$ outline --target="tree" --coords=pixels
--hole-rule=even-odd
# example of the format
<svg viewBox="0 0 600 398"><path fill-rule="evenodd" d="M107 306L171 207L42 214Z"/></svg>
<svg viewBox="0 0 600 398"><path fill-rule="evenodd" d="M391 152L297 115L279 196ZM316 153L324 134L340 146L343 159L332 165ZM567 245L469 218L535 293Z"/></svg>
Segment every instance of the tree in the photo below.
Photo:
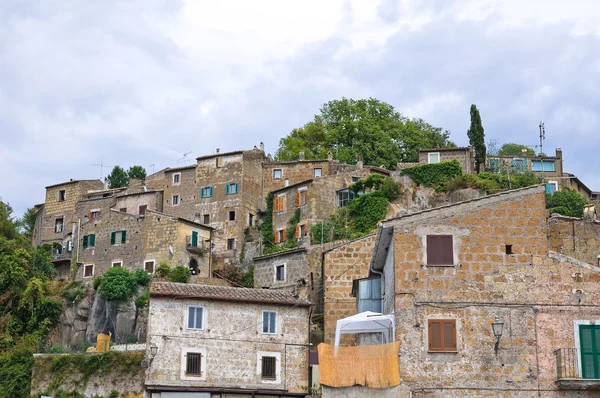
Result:
<svg viewBox="0 0 600 398"><path fill-rule="evenodd" d="M498 156L505 156L509 157L518 156L523 156L523 150L526 150L526 155L531 157L535 156L535 151L532 149L524 145L513 143L507 143L502 145L502 146L498 152Z"/></svg>
<svg viewBox="0 0 600 398"><path fill-rule="evenodd" d="M37 215L37 210L33 208L28 208L21 219L20 218L19 223L22 229L23 234L27 239L31 239L34 232Z"/></svg>
<svg viewBox="0 0 600 398"><path fill-rule="evenodd" d="M108 184L110 189L124 187L128 186L129 179L128 175L122 167L115 165L108 177Z"/></svg>
<svg viewBox="0 0 600 398"><path fill-rule="evenodd" d="M550 209L550 213L558 213L565 216L578 217L583 217L583 211L584 207L587 202L584 197L574 190L566 189L550 194L546 195L546 208Z"/></svg>
<svg viewBox="0 0 600 398"><path fill-rule="evenodd" d="M485 164L486 152L484 129L482 125L480 114L475 104L472 104L470 110L471 125L467 132L470 144L473 148L475 153L475 167L478 174L481 170L481 166Z"/></svg>
<svg viewBox="0 0 600 398"><path fill-rule="evenodd" d="M449 140L449 132L433 126L421 119L408 119L395 110L391 105L373 98L356 100L343 98L339 100L332 100L322 106L320 113L302 127L294 129L288 136L281 139L275 156L275 160L297 160L300 152L304 152L306 159L325 159L330 151L334 158L346 163L355 163L361 156L366 164L381 165L394 170L398 162L418 161L418 153L420 149L428 147L442 147L455 146Z"/></svg>
<svg viewBox="0 0 600 398"><path fill-rule="evenodd" d="M147 177L146 171L142 166L136 165L131 167L130 167L128 171L127 172L128 177L131 179L136 179L143 180Z"/></svg>

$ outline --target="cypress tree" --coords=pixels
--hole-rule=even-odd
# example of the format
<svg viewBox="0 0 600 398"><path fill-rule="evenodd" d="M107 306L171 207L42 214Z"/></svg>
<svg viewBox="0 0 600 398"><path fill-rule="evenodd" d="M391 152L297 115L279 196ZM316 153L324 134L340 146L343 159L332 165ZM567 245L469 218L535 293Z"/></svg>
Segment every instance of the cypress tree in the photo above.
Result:
<svg viewBox="0 0 600 398"><path fill-rule="evenodd" d="M475 168L478 174L481 170L481 166L485 164L486 152L484 129L482 125L480 114L475 104L472 104L470 110L470 116L471 122L470 127L467 132L470 144L473 148L475 153Z"/></svg>

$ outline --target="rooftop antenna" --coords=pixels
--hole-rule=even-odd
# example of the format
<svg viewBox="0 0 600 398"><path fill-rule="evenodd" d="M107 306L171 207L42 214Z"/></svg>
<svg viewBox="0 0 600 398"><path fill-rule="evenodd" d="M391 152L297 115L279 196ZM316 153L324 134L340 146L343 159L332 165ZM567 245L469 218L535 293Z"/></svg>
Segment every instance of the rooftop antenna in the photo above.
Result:
<svg viewBox="0 0 600 398"><path fill-rule="evenodd" d="M110 166L103 164L103 163L102 159L101 162L98 164L92 164L92 166L99 166L101 171L100 179L102 180L103 176L103 169L104 167L108 167L109 168L114 166Z"/></svg>
<svg viewBox="0 0 600 398"><path fill-rule="evenodd" d="M543 155L544 157L543 148L543 141L545 138L545 130L544 123L540 122L539 128L540 132L540 155L539 153L541 160L541 172L542 184L544 181L544 166Z"/></svg>
<svg viewBox="0 0 600 398"><path fill-rule="evenodd" d="M178 160L177 161L178 165L179 163L183 163L187 165L190 161L191 160L187 158L187 154L188 155L192 153L190 150L190 152L184 153L182 158Z"/></svg>
<svg viewBox="0 0 600 398"><path fill-rule="evenodd" d="M152 167L152 174L156 173L155 172L155 164L152 164L148 166L149 168Z"/></svg>

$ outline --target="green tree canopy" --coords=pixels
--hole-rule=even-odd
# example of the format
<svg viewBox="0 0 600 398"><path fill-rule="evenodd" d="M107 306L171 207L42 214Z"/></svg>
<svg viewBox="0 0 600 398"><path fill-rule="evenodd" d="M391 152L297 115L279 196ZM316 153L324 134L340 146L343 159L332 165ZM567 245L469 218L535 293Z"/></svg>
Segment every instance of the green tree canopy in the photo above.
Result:
<svg viewBox="0 0 600 398"><path fill-rule="evenodd" d="M395 169L397 162L418 161L418 150L429 147L444 147L455 146L449 139L449 132L433 126L421 119L408 119L395 110L393 106L373 98L356 100L343 98L339 100L332 100L322 106L320 113L302 127L293 129L291 133L280 140L279 148L275 155L275 160L296 160L302 150L307 159L325 159L330 151L334 158L346 163L355 163L361 156L366 164L382 165L389 169Z"/></svg>
<svg viewBox="0 0 600 398"><path fill-rule="evenodd" d="M147 177L146 171L142 166L136 165L131 167L130 167L128 171L127 172L128 177L132 179L136 179L143 180Z"/></svg>
<svg viewBox="0 0 600 398"><path fill-rule="evenodd" d="M20 218L19 223L22 229L23 234L28 240L32 238L33 232L35 228L35 224L37 215L37 210L33 208L28 208L21 219Z"/></svg>
<svg viewBox="0 0 600 398"><path fill-rule="evenodd" d="M564 190L555 192L555 193L546 195L546 208L550 209L550 213L558 213L565 216L578 217L583 217L583 213L584 205L588 202L584 197L574 190L564 189Z"/></svg>
<svg viewBox="0 0 600 398"><path fill-rule="evenodd" d="M526 150L528 156L535 156L535 151L532 149L524 145L513 143L504 143L498 152L498 156L523 156L523 150Z"/></svg>
<svg viewBox="0 0 600 398"><path fill-rule="evenodd" d="M126 187L129 181L129 177L127 173L121 166L115 165L110 174L107 176L109 188L111 189L115 188Z"/></svg>
<svg viewBox="0 0 600 398"><path fill-rule="evenodd" d="M471 122L470 127L467 132L470 144L473 147L475 155L475 167L478 174L481 170L481 166L485 164L486 152L484 129L482 125L480 114L475 104L471 104L470 113Z"/></svg>

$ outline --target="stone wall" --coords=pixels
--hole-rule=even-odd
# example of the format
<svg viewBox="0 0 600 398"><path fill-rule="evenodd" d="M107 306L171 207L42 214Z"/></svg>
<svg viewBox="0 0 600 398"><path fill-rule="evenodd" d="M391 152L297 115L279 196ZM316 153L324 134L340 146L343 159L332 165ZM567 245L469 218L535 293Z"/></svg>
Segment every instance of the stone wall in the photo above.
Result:
<svg viewBox="0 0 600 398"><path fill-rule="evenodd" d="M194 220L196 212L196 204L200 198L200 190L201 186L198 183L196 176L196 166L187 166L189 167L175 168L166 170L163 188L164 192L163 201L163 211L168 214L173 215L191 220ZM180 178L180 184L173 184L173 174L179 174ZM179 196L179 205L173 205L173 195Z"/></svg>
<svg viewBox="0 0 600 398"><path fill-rule="evenodd" d="M286 181L291 185L314 178L314 168L322 168L322 176L327 176L332 174L332 164L338 161L318 160L307 160L299 161L269 162L264 162L262 166L263 184L265 195L269 192L280 189L285 187ZM273 170L278 169L282 171L280 179L273 179Z"/></svg>
<svg viewBox="0 0 600 398"><path fill-rule="evenodd" d="M164 197L162 191L150 191L148 192L142 192L117 196L114 208L117 210L126 209L126 212L132 214L139 214L139 208L142 204L147 206L147 210L151 210L161 212L163 211L163 201Z"/></svg>
<svg viewBox="0 0 600 398"><path fill-rule="evenodd" d="M571 256L581 261L594 265L600 266L600 223L589 219L577 219L569 217L558 216L554 216L548 219L549 235L549 248L554 251Z"/></svg>
<svg viewBox="0 0 600 398"><path fill-rule="evenodd" d="M243 388L259 390L268 389L280 389L296 392L304 391L308 385L308 308L267 304L242 303L196 299L173 300L169 298L152 297L150 305L150 319L149 330L150 344L155 343L158 347L158 352L147 374L146 386L200 387ZM205 350L205 375L201 378L186 379L182 374L182 357L187 349L192 351ZM261 381L257 365L259 352L273 352L280 356L280 375L277 381ZM199 305L204 307L205 315L205 323L204 330L189 330L185 328L187 305ZM278 333L274 335L262 334L262 310L276 310L278 320Z"/></svg>
<svg viewBox="0 0 600 398"><path fill-rule="evenodd" d="M470 148L465 149L463 148L459 148L450 150L446 149L439 149L424 151L419 152L419 164L421 165L429 163L428 156L429 153L439 153L439 158L440 162L452 160L457 160L460 164L464 173L474 173L475 171L474 159Z"/></svg>

